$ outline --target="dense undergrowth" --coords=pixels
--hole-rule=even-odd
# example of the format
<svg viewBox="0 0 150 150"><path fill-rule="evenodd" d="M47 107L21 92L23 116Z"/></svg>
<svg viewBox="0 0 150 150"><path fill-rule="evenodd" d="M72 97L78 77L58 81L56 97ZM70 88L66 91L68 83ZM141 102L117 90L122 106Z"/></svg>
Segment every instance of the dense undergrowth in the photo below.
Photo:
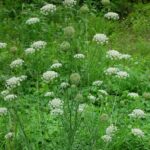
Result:
<svg viewBox="0 0 150 150"><path fill-rule="evenodd" d="M113 11L116 7L101 5L101 11L91 3L76 5L67 7L62 4L57 4L55 9L46 15L42 12L41 7L46 4L41 1L34 1L34 2L22 4L20 9L20 2L11 4L19 7L13 7L8 3L0 6L0 16L1 20L0 25L0 88L1 92L0 103L0 149L13 150L78 150L150 150L150 136L149 132L150 128L150 67L150 7L149 3L145 4L140 3L132 5L132 11L127 13L121 13L115 9L121 17L116 20L111 20L103 16L109 11ZM38 18L36 23L27 20L34 17ZM12 61L17 60L17 62Z"/></svg>

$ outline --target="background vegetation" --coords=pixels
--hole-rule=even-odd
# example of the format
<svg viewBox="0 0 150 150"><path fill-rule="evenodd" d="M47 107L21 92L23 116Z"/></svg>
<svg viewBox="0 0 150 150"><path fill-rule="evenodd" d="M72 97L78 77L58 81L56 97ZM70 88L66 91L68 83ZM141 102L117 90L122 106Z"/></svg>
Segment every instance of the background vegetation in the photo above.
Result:
<svg viewBox="0 0 150 150"><path fill-rule="evenodd" d="M149 116L150 110L150 39L150 3L145 0L137 0L133 1L125 0L112 0L110 6L105 6L98 0L81 0L73 9L65 9L60 0L15 0L15 2L11 0L2 0L0 3L0 42L5 42L8 44L6 49L0 49L0 90L5 90L5 81L10 77L23 74L27 75L27 80L18 88L13 92L18 95L17 101L5 102L2 96L0 98L0 107L7 107L9 110L9 115L5 116L0 116L0 149L3 150L31 150L91 150L150 150L150 120ZM61 52L60 45L65 39L63 29L67 26L73 26L75 30L75 36L71 39L67 39L71 44L71 54L82 53L86 56L85 61L77 62L71 59L70 53L67 55ZM45 98L43 94L48 91L53 91L57 96L65 101L64 116L54 117L50 115L50 110L48 104L50 98ZM62 75L58 80L51 85L47 85L42 81L41 76L57 59L65 66L58 72ZM104 70L111 66L125 68L131 76L128 80L122 81L112 78L107 78L104 74ZM97 88L92 88L92 82L96 80L103 80L104 84L100 87L109 93L108 97L103 96L99 101L93 104L87 98L90 92L97 97ZM130 54L133 58L129 61L121 61L113 62L105 58L105 52L110 49L115 49L120 52ZM41 51L35 56L26 57L24 50L30 46L32 42L42 40L48 43L45 49ZM59 88L60 82L67 81L70 83L70 75L77 71L81 76L81 82L76 88L71 87L65 91ZM111 144L105 144L100 137L105 134L105 129L112 123L118 127L118 131ZM57 8L56 14L46 17L40 14L40 8L47 3L51 3L56 4ZM105 33L109 38L109 44L100 46L92 42L92 38L97 33ZM136 108L141 108L147 115L146 119L138 120L132 120L127 116ZM17 58L21 58L26 62L22 69L17 71L11 70L9 64ZM132 127L142 128L145 134L144 139L135 138L130 132ZM116 21L106 20L103 15L109 11L117 12L120 16L120 20ZM32 17L39 17L41 21L38 25L29 26L25 24L26 20ZM80 103L86 103L88 107L83 114L77 115L77 108ZM127 97L128 92L134 92L140 95L138 99L134 100ZM85 14L81 13L80 8L86 3L90 11ZM14 132L15 136L10 140L5 139L5 135L9 132Z"/></svg>

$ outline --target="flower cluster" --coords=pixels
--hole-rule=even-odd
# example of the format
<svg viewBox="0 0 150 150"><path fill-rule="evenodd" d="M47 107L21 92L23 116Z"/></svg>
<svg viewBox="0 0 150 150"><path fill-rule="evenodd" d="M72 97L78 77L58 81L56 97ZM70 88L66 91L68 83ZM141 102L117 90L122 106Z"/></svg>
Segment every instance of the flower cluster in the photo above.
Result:
<svg viewBox="0 0 150 150"><path fill-rule="evenodd" d="M113 134L117 131L117 127L112 124L108 127L107 127L106 131L106 135L111 135L109 136L115 135Z"/></svg>
<svg viewBox="0 0 150 150"><path fill-rule="evenodd" d="M45 41L35 41L37 42L33 42L31 46L31 48L33 48L38 51L38 50L43 49L44 49L47 44Z"/></svg>
<svg viewBox="0 0 150 150"><path fill-rule="evenodd" d="M74 36L75 32L75 31L74 27L70 26L68 26L63 29L64 30L64 34L65 36L70 38Z"/></svg>
<svg viewBox="0 0 150 150"><path fill-rule="evenodd" d="M78 85L79 84L81 79L80 74L76 73L72 73L70 76L70 80L72 84Z"/></svg>
<svg viewBox="0 0 150 150"><path fill-rule="evenodd" d="M44 72L42 77L45 82L49 82L53 80L59 76L57 72L53 71L46 71L45 74Z"/></svg>
<svg viewBox="0 0 150 150"><path fill-rule="evenodd" d="M75 54L73 57L77 59L84 59L85 57L85 55L83 54Z"/></svg>
<svg viewBox="0 0 150 150"><path fill-rule="evenodd" d="M70 7L74 7L72 6L76 5L77 1L76 3L76 0L64 0L63 2L64 6Z"/></svg>
<svg viewBox="0 0 150 150"><path fill-rule="evenodd" d="M102 81L99 80L95 81L91 84L94 86L98 86L98 87L102 85L103 81Z"/></svg>
<svg viewBox="0 0 150 150"><path fill-rule="evenodd" d="M111 67L109 68L104 71L106 75L115 75L119 70L119 68Z"/></svg>
<svg viewBox="0 0 150 150"><path fill-rule="evenodd" d="M9 78L11 79L6 80L6 87L9 88L14 88L18 86L20 86L20 78L14 76L14 77Z"/></svg>
<svg viewBox="0 0 150 150"><path fill-rule="evenodd" d="M131 117L134 118L144 118L145 116L145 114L143 110L139 109L134 109L132 113L128 115Z"/></svg>
<svg viewBox="0 0 150 150"><path fill-rule="evenodd" d="M133 128L131 131L133 135L138 137L139 138L143 138L144 137L144 133L141 129L137 128Z"/></svg>
<svg viewBox="0 0 150 150"><path fill-rule="evenodd" d="M117 68L113 67L111 67L107 69L103 72L107 75L114 75L118 78L123 79L125 79L129 77L129 74L125 71L121 71Z"/></svg>
<svg viewBox="0 0 150 150"><path fill-rule="evenodd" d="M21 82L27 79L27 76L26 75L22 75L19 77L20 81Z"/></svg>
<svg viewBox="0 0 150 150"><path fill-rule="evenodd" d="M56 63L52 64L50 68L53 69L61 68L62 66L62 64L60 63Z"/></svg>
<svg viewBox="0 0 150 150"><path fill-rule="evenodd" d="M18 97L14 94L8 94L10 95L6 95L4 98L5 101L11 101L16 99Z"/></svg>
<svg viewBox="0 0 150 150"><path fill-rule="evenodd" d="M49 104L50 107L52 116L53 115L62 115L63 113L63 101L62 100L58 98L55 98L50 101L49 102L48 106Z"/></svg>
<svg viewBox="0 0 150 150"><path fill-rule="evenodd" d="M107 91L103 90L98 90L98 92L102 95L107 96L108 95Z"/></svg>
<svg viewBox="0 0 150 150"><path fill-rule="evenodd" d="M96 97L91 94L89 94L87 98L93 103L95 103L96 99Z"/></svg>
<svg viewBox="0 0 150 150"><path fill-rule="evenodd" d="M31 18L26 21L27 26L28 25L31 25L36 24L40 22L40 19L35 17L33 18Z"/></svg>
<svg viewBox="0 0 150 150"><path fill-rule="evenodd" d="M45 15L49 15L47 14L54 13L56 10L56 6L52 4L47 4L40 9L42 14Z"/></svg>
<svg viewBox="0 0 150 150"><path fill-rule="evenodd" d="M110 4L110 0L101 0L101 3L104 5L109 5Z"/></svg>
<svg viewBox="0 0 150 150"><path fill-rule="evenodd" d="M143 95L144 98L148 100L149 98L150 100L150 92L144 92Z"/></svg>
<svg viewBox="0 0 150 150"><path fill-rule="evenodd" d="M133 98L134 99L139 97L139 94L138 93L130 92L129 94L128 92L128 97Z"/></svg>
<svg viewBox="0 0 150 150"><path fill-rule="evenodd" d="M8 89L3 91L2 90L1 94L3 97L9 94L9 90Z"/></svg>
<svg viewBox="0 0 150 150"><path fill-rule="evenodd" d="M115 50L110 50L106 53L106 57L112 60L116 60L127 59L131 58L131 55L127 54L122 54L119 52Z"/></svg>
<svg viewBox="0 0 150 150"><path fill-rule="evenodd" d="M119 15L117 13L113 12L109 12L105 14L104 17L110 20L119 20Z"/></svg>
<svg viewBox="0 0 150 150"><path fill-rule="evenodd" d="M113 60L120 59L120 53L118 51L114 50L109 50L106 55L106 57L112 59Z"/></svg>
<svg viewBox="0 0 150 150"><path fill-rule="evenodd" d="M112 137L109 135L104 135L101 137L104 142L108 143L112 141Z"/></svg>
<svg viewBox="0 0 150 150"><path fill-rule="evenodd" d="M116 73L116 77L120 78L121 79L125 79L129 77L129 74L125 71L119 71Z"/></svg>
<svg viewBox="0 0 150 150"><path fill-rule="evenodd" d="M54 96L54 92L47 92L43 95L46 97L53 97Z"/></svg>
<svg viewBox="0 0 150 150"><path fill-rule="evenodd" d="M101 137L103 141L107 143L112 141L112 136L114 136L114 135L118 129L117 128L117 127L112 124L111 126L110 124L110 126L106 128L106 135L105 135Z"/></svg>
<svg viewBox="0 0 150 150"><path fill-rule="evenodd" d="M60 48L62 51L66 51L70 49L70 47L71 47L69 42L65 41L64 41L60 44Z"/></svg>
<svg viewBox="0 0 150 150"><path fill-rule="evenodd" d="M10 67L11 68L18 68L22 66L24 62L25 61L19 58L11 62Z"/></svg>
<svg viewBox="0 0 150 150"><path fill-rule="evenodd" d="M7 108L3 107L0 107L0 116L6 115L8 111Z"/></svg>
<svg viewBox="0 0 150 150"><path fill-rule="evenodd" d="M14 133L10 132L5 135L5 139L9 139L8 140L12 138L14 135Z"/></svg>
<svg viewBox="0 0 150 150"><path fill-rule="evenodd" d="M89 10L88 5L84 4L80 9L80 12L83 14L85 14L89 12Z"/></svg>
<svg viewBox="0 0 150 150"><path fill-rule="evenodd" d="M127 54L121 54L120 59L126 59L124 60L129 59L131 58L131 55Z"/></svg>
<svg viewBox="0 0 150 150"><path fill-rule="evenodd" d="M83 104L85 103L81 104L80 104L78 108L78 112L81 113L84 111L87 106L87 104Z"/></svg>
<svg viewBox="0 0 150 150"><path fill-rule="evenodd" d="M105 34L97 33L99 34L95 34L93 38L93 41L98 42L96 43L103 44L108 43L108 38Z"/></svg>
<svg viewBox="0 0 150 150"><path fill-rule="evenodd" d="M0 49L6 48L7 44L5 43L0 42Z"/></svg>
<svg viewBox="0 0 150 150"><path fill-rule="evenodd" d="M21 82L25 80L27 77L28 76L23 75L19 77L15 77L15 76L10 78L7 80L6 81L6 86L8 89L17 88L15 87L20 86Z"/></svg>
<svg viewBox="0 0 150 150"><path fill-rule="evenodd" d="M60 85L60 87L63 89L67 89L65 88L69 87L69 83L67 82L62 82Z"/></svg>
<svg viewBox="0 0 150 150"><path fill-rule="evenodd" d="M27 55L35 53L35 49L33 48L28 48L26 49L25 50L25 54Z"/></svg>

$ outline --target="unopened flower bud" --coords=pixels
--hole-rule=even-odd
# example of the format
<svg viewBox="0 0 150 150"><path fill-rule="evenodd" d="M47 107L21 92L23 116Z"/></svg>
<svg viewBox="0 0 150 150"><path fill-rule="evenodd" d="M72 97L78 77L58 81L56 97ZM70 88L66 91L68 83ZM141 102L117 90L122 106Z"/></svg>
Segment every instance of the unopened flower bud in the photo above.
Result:
<svg viewBox="0 0 150 150"><path fill-rule="evenodd" d="M86 4L84 5L80 8L80 12L84 14L88 13L89 11L89 9L87 5Z"/></svg>
<svg viewBox="0 0 150 150"><path fill-rule="evenodd" d="M65 27L64 30L64 34L65 36L70 38L74 36L75 32L75 29L71 26L67 26L69 27Z"/></svg>
<svg viewBox="0 0 150 150"><path fill-rule="evenodd" d="M78 93L75 98L75 100L81 103L82 101L83 103L83 95L80 93Z"/></svg>
<svg viewBox="0 0 150 150"><path fill-rule="evenodd" d="M66 41L65 41L61 43L60 48L61 50L66 51L70 49L70 43Z"/></svg>
<svg viewBox="0 0 150 150"><path fill-rule="evenodd" d="M109 5L110 4L110 0L103 0L100 2L104 5Z"/></svg>
<svg viewBox="0 0 150 150"><path fill-rule="evenodd" d="M104 113L104 115L103 113L100 117L100 121L105 122L108 120L108 115Z"/></svg>
<svg viewBox="0 0 150 150"><path fill-rule="evenodd" d="M70 76L70 80L72 84L78 85L80 82L81 78L79 74L77 73L72 73Z"/></svg>
<svg viewBox="0 0 150 150"><path fill-rule="evenodd" d="M144 98L148 100L149 99L150 101L150 92L144 92L143 95Z"/></svg>

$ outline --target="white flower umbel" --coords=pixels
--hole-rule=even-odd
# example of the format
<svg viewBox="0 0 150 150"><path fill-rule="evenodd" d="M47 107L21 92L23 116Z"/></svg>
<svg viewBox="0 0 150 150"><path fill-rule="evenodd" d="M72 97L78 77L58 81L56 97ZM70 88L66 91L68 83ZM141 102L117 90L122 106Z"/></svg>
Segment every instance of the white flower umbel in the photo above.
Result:
<svg viewBox="0 0 150 150"><path fill-rule="evenodd" d="M31 18L29 18L26 22L27 25L31 25L36 24L40 22L40 19L35 17Z"/></svg>
<svg viewBox="0 0 150 150"><path fill-rule="evenodd" d="M105 14L104 17L110 20L119 20L119 14L118 14L114 12L109 12Z"/></svg>
<svg viewBox="0 0 150 150"><path fill-rule="evenodd" d="M139 138L143 138L144 137L144 133L141 129L137 128L133 128L131 131L131 132L133 135L138 137Z"/></svg>
<svg viewBox="0 0 150 150"><path fill-rule="evenodd" d="M59 76L57 72L53 71L46 71L45 74L44 72L42 77L45 82L48 82L53 81L55 78L59 78L57 77Z"/></svg>
<svg viewBox="0 0 150 150"><path fill-rule="evenodd" d="M8 111L7 108L3 107L0 107L0 116L6 115Z"/></svg>
<svg viewBox="0 0 150 150"><path fill-rule="evenodd" d="M76 5L77 1L76 3L76 0L64 0L63 3L64 6L69 7L74 7L72 6Z"/></svg>
<svg viewBox="0 0 150 150"><path fill-rule="evenodd" d="M87 105L88 104L80 104L78 108L78 112L80 112L80 113L84 111Z"/></svg>
<svg viewBox="0 0 150 150"><path fill-rule="evenodd" d="M85 55L83 54L75 54L73 57L76 59L84 59L85 57Z"/></svg>
<svg viewBox="0 0 150 150"><path fill-rule="evenodd" d="M56 6L52 4L47 4L40 9L40 10L43 15L47 15L55 12L56 10Z"/></svg>
<svg viewBox="0 0 150 150"><path fill-rule="evenodd" d="M98 90L99 93L106 96L109 94L104 90Z"/></svg>
<svg viewBox="0 0 150 150"><path fill-rule="evenodd" d="M63 101L62 100L58 98L53 98L55 99L50 100L48 106L49 104L49 106L51 110L51 115L62 115L63 113Z"/></svg>
<svg viewBox="0 0 150 150"><path fill-rule="evenodd" d="M14 94L10 94L4 97L5 102L6 101L11 101L16 99L18 97Z"/></svg>
<svg viewBox="0 0 150 150"><path fill-rule="evenodd" d="M24 62L25 61L19 58L11 62L10 67L10 68L14 69L12 68L18 68L22 66Z"/></svg>
<svg viewBox="0 0 150 150"><path fill-rule="evenodd" d="M57 108L61 108L63 105L63 101L62 100L58 98L55 98L50 101L49 102L49 106L54 109Z"/></svg>
<svg viewBox="0 0 150 150"><path fill-rule="evenodd" d="M54 92L47 92L43 95L46 97L53 97L54 96Z"/></svg>
<svg viewBox="0 0 150 150"><path fill-rule="evenodd" d="M87 98L93 103L95 103L96 99L96 97L91 94L89 94Z"/></svg>
<svg viewBox="0 0 150 150"><path fill-rule="evenodd" d="M56 63L52 64L50 68L53 69L57 69L62 67L62 64L60 63Z"/></svg>
<svg viewBox="0 0 150 150"><path fill-rule="evenodd" d="M10 139L13 137L13 134L14 133L10 132L5 135L5 139L9 140Z"/></svg>
<svg viewBox="0 0 150 150"><path fill-rule="evenodd" d="M105 135L101 137L104 142L108 143L112 141L112 137L109 135Z"/></svg>
<svg viewBox="0 0 150 150"><path fill-rule="evenodd" d="M20 86L20 78L18 77L11 77L10 79L6 80L6 87L9 88L14 88L18 86Z"/></svg>
<svg viewBox="0 0 150 150"><path fill-rule="evenodd" d="M106 75L115 75L119 70L120 69L113 67L111 67L109 68L104 71Z"/></svg>
<svg viewBox="0 0 150 150"><path fill-rule="evenodd" d="M131 58L131 55L127 54L123 54L119 52L116 50L109 50L108 52L107 50L106 57L112 60L120 60L125 59L126 60Z"/></svg>
<svg viewBox="0 0 150 150"><path fill-rule="evenodd" d="M145 118L145 114L143 110L139 109L134 109L132 113L128 115L131 117L134 118Z"/></svg>
<svg viewBox="0 0 150 150"><path fill-rule="evenodd" d="M115 50L110 50L106 53L106 57L112 60L117 60L121 58L121 53Z"/></svg>
<svg viewBox="0 0 150 150"><path fill-rule="evenodd" d="M106 130L106 135L113 136L117 130L117 127L112 124L111 126L110 124L109 128L108 126Z"/></svg>
<svg viewBox="0 0 150 150"><path fill-rule="evenodd" d="M52 109L50 113L52 113L50 114L54 116L61 115L63 114L63 109L61 108L54 108L56 109Z"/></svg>
<svg viewBox="0 0 150 150"><path fill-rule="evenodd" d="M27 55L35 53L35 49L33 48L27 48L25 51L26 56Z"/></svg>
<svg viewBox="0 0 150 150"><path fill-rule="evenodd" d="M116 73L116 77L117 77L121 79L125 79L129 77L129 74L127 72L123 71L120 71Z"/></svg>
<svg viewBox="0 0 150 150"><path fill-rule="evenodd" d="M20 81L21 82L27 79L27 76L25 75L20 75L22 76L18 77Z"/></svg>
<svg viewBox="0 0 150 150"><path fill-rule="evenodd" d="M0 49L6 48L7 47L7 43L4 43L0 42Z"/></svg>
<svg viewBox="0 0 150 150"><path fill-rule="evenodd" d="M98 87L102 85L103 81L102 81L99 80L95 81L91 84L94 86L98 86Z"/></svg>
<svg viewBox="0 0 150 150"><path fill-rule="evenodd" d="M132 93L128 93L128 97L133 98L138 98L139 96L139 94L138 93L130 92Z"/></svg>
<svg viewBox="0 0 150 150"><path fill-rule="evenodd" d="M31 48L33 48L38 51L38 50L43 49L46 47L47 43L44 41L35 41L37 42L33 42L31 46Z"/></svg>
<svg viewBox="0 0 150 150"><path fill-rule="evenodd" d="M61 88L64 89L65 89L71 85L67 82L62 82L60 85Z"/></svg>
<svg viewBox="0 0 150 150"><path fill-rule="evenodd" d="M9 94L9 90L5 90L0 93L2 94L0 95L5 96Z"/></svg>
<svg viewBox="0 0 150 150"><path fill-rule="evenodd" d="M131 58L131 55L127 54L121 54L120 57L120 59L122 59L126 60Z"/></svg>
<svg viewBox="0 0 150 150"><path fill-rule="evenodd" d="M96 43L103 44L108 43L108 38L105 34L97 33L99 34L95 34L93 38L93 41L98 42Z"/></svg>

